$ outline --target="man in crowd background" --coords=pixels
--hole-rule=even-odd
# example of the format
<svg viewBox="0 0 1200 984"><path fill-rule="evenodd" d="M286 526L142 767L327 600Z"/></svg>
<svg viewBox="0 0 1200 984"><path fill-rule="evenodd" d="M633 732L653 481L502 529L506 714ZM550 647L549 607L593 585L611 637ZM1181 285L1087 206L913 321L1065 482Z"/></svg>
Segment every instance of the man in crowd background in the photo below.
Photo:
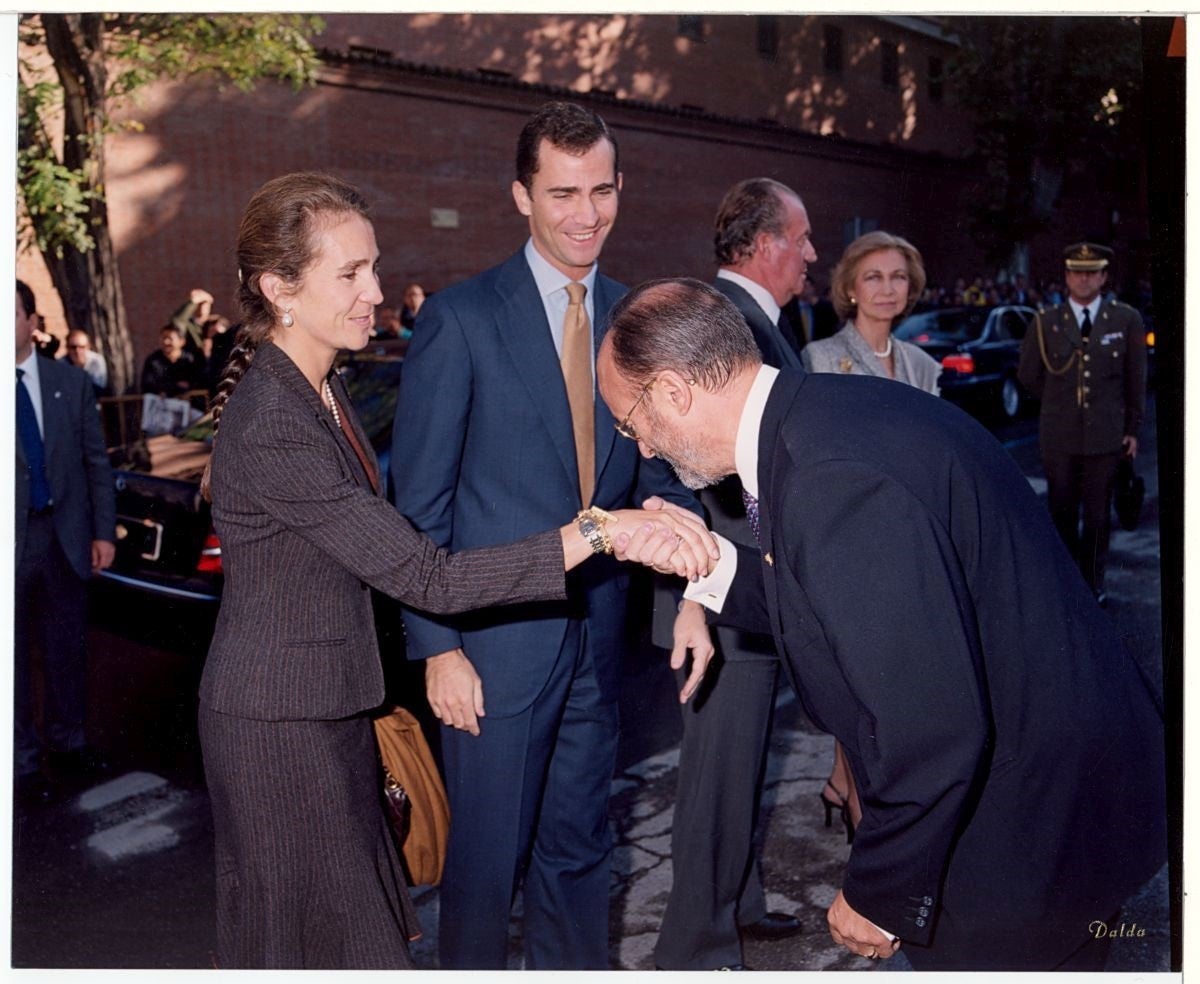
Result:
<svg viewBox="0 0 1200 984"><path fill-rule="evenodd" d="M37 319L35 297L26 283L16 281L16 422L14 618L15 700L14 773L21 798L44 802L56 795L55 781L64 774L96 774L109 769L105 758L87 743L85 731L87 654L86 646L87 578L112 564L115 554L115 491L90 378L74 365L38 356L32 340ZM40 733L35 717L33 695L33 652L40 652L43 701Z"/></svg>

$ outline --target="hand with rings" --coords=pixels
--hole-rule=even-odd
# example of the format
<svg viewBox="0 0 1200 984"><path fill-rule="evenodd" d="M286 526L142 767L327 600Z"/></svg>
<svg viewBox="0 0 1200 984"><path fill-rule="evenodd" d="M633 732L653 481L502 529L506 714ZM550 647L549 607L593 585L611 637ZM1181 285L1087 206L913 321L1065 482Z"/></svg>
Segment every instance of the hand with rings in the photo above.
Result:
<svg viewBox="0 0 1200 984"><path fill-rule="evenodd" d="M833 940L855 955L873 960L878 959L883 960L890 959L900 947L900 939L890 938L878 927L853 909L840 890L826 915Z"/></svg>

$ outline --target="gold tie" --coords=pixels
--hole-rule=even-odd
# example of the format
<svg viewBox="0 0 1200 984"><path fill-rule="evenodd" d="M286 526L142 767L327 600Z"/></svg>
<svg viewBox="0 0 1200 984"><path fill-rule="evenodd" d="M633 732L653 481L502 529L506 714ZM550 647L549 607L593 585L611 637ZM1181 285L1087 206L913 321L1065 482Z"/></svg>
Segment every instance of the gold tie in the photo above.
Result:
<svg viewBox="0 0 1200 984"><path fill-rule="evenodd" d="M570 299L564 320L561 362L571 413L577 457L582 505L587 508L591 503L595 479L594 397L592 372L590 323L583 303L586 292L585 284L571 282L566 288Z"/></svg>

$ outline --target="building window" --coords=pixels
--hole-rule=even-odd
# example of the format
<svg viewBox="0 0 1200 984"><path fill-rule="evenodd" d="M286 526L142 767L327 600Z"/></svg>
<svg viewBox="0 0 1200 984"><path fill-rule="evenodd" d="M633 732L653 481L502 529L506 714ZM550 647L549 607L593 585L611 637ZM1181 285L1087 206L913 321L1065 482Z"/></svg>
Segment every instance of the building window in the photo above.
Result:
<svg viewBox="0 0 1200 984"><path fill-rule="evenodd" d="M704 42L704 15L678 15L678 36L697 42Z"/></svg>
<svg viewBox="0 0 1200 984"><path fill-rule="evenodd" d="M824 68L827 73L841 74L843 70L843 32L841 27L834 25L825 25L823 30Z"/></svg>
<svg viewBox="0 0 1200 984"><path fill-rule="evenodd" d="M944 66L942 57L930 56L928 60L928 72L927 89L930 100L934 102L941 102L943 97L944 75Z"/></svg>
<svg viewBox="0 0 1200 984"><path fill-rule="evenodd" d="M884 41L881 45L882 61L882 83L885 88L892 89L899 89L899 58L898 45L893 42Z"/></svg>
<svg viewBox="0 0 1200 984"><path fill-rule="evenodd" d="M758 15L757 20L757 52L763 58L773 60L777 57L779 45L779 17L775 15Z"/></svg>

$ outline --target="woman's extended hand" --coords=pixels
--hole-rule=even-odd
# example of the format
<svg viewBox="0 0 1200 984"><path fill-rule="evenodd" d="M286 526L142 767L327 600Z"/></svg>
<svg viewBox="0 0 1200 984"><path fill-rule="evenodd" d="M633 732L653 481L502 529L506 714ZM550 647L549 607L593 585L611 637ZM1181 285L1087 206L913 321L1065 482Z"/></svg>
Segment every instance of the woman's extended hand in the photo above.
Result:
<svg viewBox="0 0 1200 984"><path fill-rule="evenodd" d="M654 497L648 500L643 509L626 509L614 511L616 521L609 524L607 531L613 540L615 556L623 560L631 555L660 573L673 573L692 581L709 573L720 554L716 543L700 518L693 513Z"/></svg>

